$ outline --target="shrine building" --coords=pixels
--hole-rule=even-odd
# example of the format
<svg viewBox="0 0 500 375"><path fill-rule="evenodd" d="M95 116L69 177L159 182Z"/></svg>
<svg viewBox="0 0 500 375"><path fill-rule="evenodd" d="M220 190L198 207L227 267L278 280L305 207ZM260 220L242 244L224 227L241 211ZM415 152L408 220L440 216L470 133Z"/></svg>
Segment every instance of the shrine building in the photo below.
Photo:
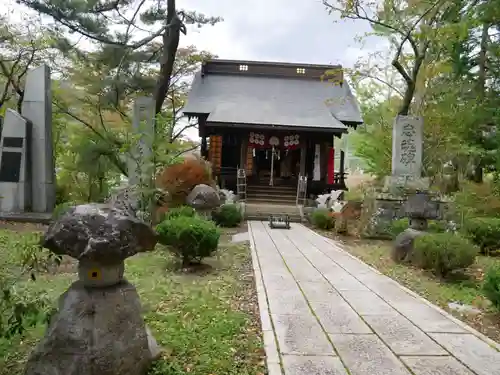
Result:
<svg viewBox="0 0 500 375"><path fill-rule="evenodd" d="M236 191L238 170L243 175L250 191L260 192L259 199L266 201L275 199L277 203L291 203L292 197L285 197L285 192L292 196L300 179L307 179L307 195L316 195L332 190L345 189L344 152L339 152L338 171L334 167L334 137L339 138L348 132L349 127L355 128L363 122L358 104L347 82L343 78L342 67L337 65L318 65L224 60L214 59L205 62L195 77L183 113L191 118L196 117L199 123L199 135L201 139L201 155L211 162L214 175L221 186Z"/></svg>

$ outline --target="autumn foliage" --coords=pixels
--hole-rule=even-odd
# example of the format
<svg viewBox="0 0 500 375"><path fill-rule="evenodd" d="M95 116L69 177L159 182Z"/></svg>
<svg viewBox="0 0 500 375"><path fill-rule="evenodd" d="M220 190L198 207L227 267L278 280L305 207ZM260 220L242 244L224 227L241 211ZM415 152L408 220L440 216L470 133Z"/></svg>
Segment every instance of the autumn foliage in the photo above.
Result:
<svg viewBox="0 0 500 375"><path fill-rule="evenodd" d="M156 186L169 193L169 198L168 205L172 207L184 204L187 196L194 187L199 184L204 184L212 186L214 182L211 175L211 170L209 165L205 160L197 158L189 158L180 163L165 167L157 177L156 182Z"/></svg>

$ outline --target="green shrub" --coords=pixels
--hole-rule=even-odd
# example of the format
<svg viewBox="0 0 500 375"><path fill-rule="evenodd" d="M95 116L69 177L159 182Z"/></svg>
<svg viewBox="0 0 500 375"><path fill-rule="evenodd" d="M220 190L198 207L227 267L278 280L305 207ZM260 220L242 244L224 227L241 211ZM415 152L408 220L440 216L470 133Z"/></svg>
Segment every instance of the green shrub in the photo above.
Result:
<svg viewBox="0 0 500 375"><path fill-rule="evenodd" d="M311 217L311 221L313 225L317 228L326 230L334 228L335 224L335 217L334 217L332 212L331 212L327 209L317 209L312 212Z"/></svg>
<svg viewBox="0 0 500 375"><path fill-rule="evenodd" d="M489 268L486 273L484 279L482 288L485 295L492 303L496 308L500 310L500 264L498 264Z"/></svg>
<svg viewBox="0 0 500 375"><path fill-rule="evenodd" d="M193 217L196 215L196 211L191 207L189 206L180 206L171 209L165 212L161 221L173 219L179 217Z"/></svg>
<svg viewBox="0 0 500 375"><path fill-rule="evenodd" d="M463 225L463 229L467 237L473 242L480 247L483 252L500 249L500 218L476 217L478 218L471 218L465 221Z"/></svg>
<svg viewBox="0 0 500 375"><path fill-rule="evenodd" d="M459 235L451 233L431 233L415 238L414 251L411 261L416 265L424 269L431 269L438 275L444 277L452 271L466 268L474 263L477 254L479 249L467 239Z"/></svg>
<svg viewBox="0 0 500 375"><path fill-rule="evenodd" d="M395 238L401 233L409 227L409 218L402 218L404 219L393 220L389 227L389 233L393 239ZM429 220L428 225L427 232L432 233L441 233L446 232L446 221Z"/></svg>
<svg viewBox="0 0 500 375"><path fill-rule="evenodd" d="M193 217L179 216L178 217L163 221L155 227L159 237L159 242L164 245L167 245L172 252L181 259L184 266L194 263L199 263L204 258L212 255L217 249L220 236L220 232L216 226L212 221L208 221L196 216Z"/></svg>
<svg viewBox="0 0 500 375"><path fill-rule="evenodd" d="M224 227L235 227L239 226L243 218L243 217L238 207L234 204L224 204L212 213L212 218L217 225Z"/></svg>

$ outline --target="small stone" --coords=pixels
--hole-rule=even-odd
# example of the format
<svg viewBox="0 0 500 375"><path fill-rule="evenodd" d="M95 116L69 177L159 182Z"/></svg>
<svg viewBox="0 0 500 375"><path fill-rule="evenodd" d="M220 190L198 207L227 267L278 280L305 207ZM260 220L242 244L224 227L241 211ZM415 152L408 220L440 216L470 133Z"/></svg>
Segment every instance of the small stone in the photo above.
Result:
<svg viewBox="0 0 500 375"><path fill-rule="evenodd" d="M414 242L416 238L426 233L424 232L410 228L408 228L398 235L394 241L391 254L392 259L396 262L406 262L410 261L413 253L414 247Z"/></svg>
<svg viewBox="0 0 500 375"><path fill-rule="evenodd" d="M204 184L200 184L195 186L191 192L188 195L186 199L186 203L190 206L198 210L210 210L220 206L221 202L219 194L213 187Z"/></svg>

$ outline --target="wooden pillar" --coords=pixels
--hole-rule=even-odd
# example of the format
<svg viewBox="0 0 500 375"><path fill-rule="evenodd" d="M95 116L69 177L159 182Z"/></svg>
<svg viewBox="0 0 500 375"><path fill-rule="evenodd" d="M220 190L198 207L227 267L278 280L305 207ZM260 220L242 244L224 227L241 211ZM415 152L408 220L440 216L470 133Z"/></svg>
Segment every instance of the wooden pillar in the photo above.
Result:
<svg viewBox="0 0 500 375"><path fill-rule="evenodd" d="M307 141L304 139L301 140L300 149L301 150L300 157L300 175L304 176L306 172L306 161L307 145Z"/></svg>
<svg viewBox="0 0 500 375"><path fill-rule="evenodd" d="M339 182L344 188L345 184L345 175L344 177L345 168L344 163L345 165L345 153L342 149L340 152L339 169Z"/></svg>
<svg viewBox="0 0 500 375"><path fill-rule="evenodd" d="M326 182L327 178L328 170L328 157L329 143L322 142L321 145L320 157L321 161L321 171L322 177L321 175L321 180Z"/></svg>
<svg viewBox="0 0 500 375"><path fill-rule="evenodd" d="M205 136L202 136L201 139L200 153L203 158L207 159L208 157L207 141Z"/></svg>
<svg viewBox="0 0 500 375"><path fill-rule="evenodd" d="M248 138L243 138L242 142L241 140L240 157L239 168L244 169L246 168L247 161L248 147Z"/></svg>

